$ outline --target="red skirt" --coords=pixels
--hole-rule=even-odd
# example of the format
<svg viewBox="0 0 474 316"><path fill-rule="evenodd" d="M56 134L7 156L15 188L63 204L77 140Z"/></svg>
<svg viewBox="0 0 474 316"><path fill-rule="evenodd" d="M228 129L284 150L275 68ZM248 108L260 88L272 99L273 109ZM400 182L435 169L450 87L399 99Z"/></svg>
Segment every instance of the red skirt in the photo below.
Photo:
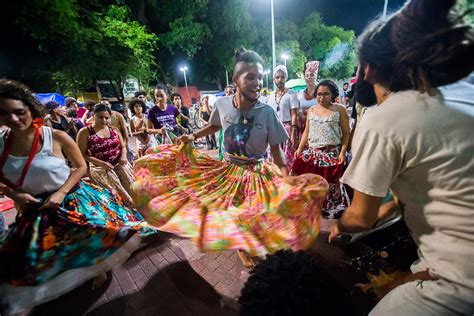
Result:
<svg viewBox="0 0 474 316"><path fill-rule="evenodd" d="M339 181L343 174L345 169L345 165L339 163L338 157L340 153L340 146L329 146L322 148L306 148L294 161L291 171L292 175L299 175L307 173L317 174L325 178L329 184L329 192L323 205L322 212L330 217L339 217L344 209L348 207L348 198L343 187Z"/></svg>

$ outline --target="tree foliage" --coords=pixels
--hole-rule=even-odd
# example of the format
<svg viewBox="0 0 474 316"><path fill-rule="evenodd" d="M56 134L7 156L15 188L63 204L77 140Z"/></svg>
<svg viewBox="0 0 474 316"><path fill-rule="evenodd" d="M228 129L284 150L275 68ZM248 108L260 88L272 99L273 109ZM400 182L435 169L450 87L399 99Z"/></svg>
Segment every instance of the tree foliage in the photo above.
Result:
<svg viewBox="0 0 474 316"><path fill-rule="evenodd" d="M353 43L355 39L355 35L353 31L347 31L340 27L336 26L328 26L323 23L319 13L313 12L306 17L301 27L301 43L304 53L310 59L321 61L320 74L321 77L329 77L337 79L348 77L352 75L356 61L355 60L356 56L354 50Z"/></svg>
<svg viewBox="0 0 474 316"><path fill-rule="evenodd" d="M21 39L18 45L12 45L0 54L0 70L8 76L21 80L39 89L58 90L71 93L89 87L97 80L108 80L115 83L118 92L127 76L137 77L144 85L158 81L163 81L177 85L183 76L178 67L183 63L188 63L188 82L207 82L221 88L225 82L225 72L232 73L234 51L242 46L258 51L264 59L266 69L271 69L272 62L270 17L255 19L249 14L250 0L26 0L19 2L10 1L4 11L4 29L14 29L5 38L7 42ZM283 63L281 52L291 55L287 62L290 78L302 74L306 60L319 60L321 64L320 76L339 79L350 76L355 65L354 32L345 30L340 27L325 25L318 12L311 12L299 23L292 20L275 20L277 64ZM473 0L463 0L469 3Z"/></svg>

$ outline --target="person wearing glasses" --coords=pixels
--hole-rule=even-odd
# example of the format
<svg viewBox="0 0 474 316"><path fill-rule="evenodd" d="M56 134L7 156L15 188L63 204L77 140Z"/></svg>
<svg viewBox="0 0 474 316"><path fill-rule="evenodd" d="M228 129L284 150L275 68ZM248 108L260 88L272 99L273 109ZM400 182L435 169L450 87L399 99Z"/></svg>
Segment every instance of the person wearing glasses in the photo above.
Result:
<svg viewBox="0 0 474 316"><path fill-rule="evenodd" d="M338 92L337 84L331 80L323 80L316 87L316 94L317 104L309 109L306 121L306 126L300 142L295 154L295 159L292 169L292 174L297 175L308 173L314 173L322 176L329 182L329 193L324 203L322 211L323 216L331 218L336 218L341 216L348 203L339 181L344 171L344 166L346 162L346 154L350 132L348 115L345 107L335 102Z"/></svg>

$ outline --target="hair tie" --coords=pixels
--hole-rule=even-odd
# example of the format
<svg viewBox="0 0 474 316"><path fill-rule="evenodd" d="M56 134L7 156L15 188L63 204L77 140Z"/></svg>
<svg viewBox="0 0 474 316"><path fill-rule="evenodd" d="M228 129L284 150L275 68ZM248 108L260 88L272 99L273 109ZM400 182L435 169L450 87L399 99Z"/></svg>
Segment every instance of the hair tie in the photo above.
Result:
<svg viewBox="0 0 474 316"><path fill-rule="evenodd" d="M33 119L32 124L35 128L39 128L43 126L44 124L44 122L42 118L38 117L38 118Z"/></svg>

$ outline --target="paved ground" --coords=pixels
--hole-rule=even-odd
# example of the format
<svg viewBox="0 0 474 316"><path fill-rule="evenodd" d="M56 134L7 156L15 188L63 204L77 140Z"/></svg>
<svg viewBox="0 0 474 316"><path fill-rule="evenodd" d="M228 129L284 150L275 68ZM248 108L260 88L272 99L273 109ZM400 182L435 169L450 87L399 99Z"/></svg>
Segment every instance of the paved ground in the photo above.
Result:
<svg viewBox="0 0 474 316"><path fill-rule="evenodd" d="M136 252L126 263L110 272L106 283L99 289L93 291L89 282L56 300L35 308L34 315L92 315L96 316L107 315L222 315L238 315L238 296L248 276L248 271L244 269L235 251L228 251L221 253L206 254L198 253L189 241L177 238L164 233L150 241L148 245ZM346 258L343 249L327 243L327 235L331 222L323 219L321 234L314 246L310 249L311 253L331 266L332 273L343 283L349 286L362 278L353 271L340 264ZM4 212L8 223L13 220L15 210ZM368 307L364 304L361 308L361 315L366 313Z"/></svg>
<svg viewBox="0 0 474 316"><path fill-rule="evenodd" d="M229 251L221 253L207 254L198 253L189 242L172 236L163 234L153 240L145 247L136 252L126 263L109 273L107 282L99 289L93 291L89 282L58 299L35 308L34 315L108 315L167 315L238 315L238 296L248 276L248 271L244 269L235 251ZM342 264L345 258L344 249L327 243L327 233L332 223L327 220L322 220L322 232L318 240L309 252L329 266L334 276L349 287L362 277ZM356 302L359 306L357 314L363 315L367 313L368 304ZM15 210L4 212L7 223L14 220ZM210 155L217 156L217 151L210 151Z"/></svg>

